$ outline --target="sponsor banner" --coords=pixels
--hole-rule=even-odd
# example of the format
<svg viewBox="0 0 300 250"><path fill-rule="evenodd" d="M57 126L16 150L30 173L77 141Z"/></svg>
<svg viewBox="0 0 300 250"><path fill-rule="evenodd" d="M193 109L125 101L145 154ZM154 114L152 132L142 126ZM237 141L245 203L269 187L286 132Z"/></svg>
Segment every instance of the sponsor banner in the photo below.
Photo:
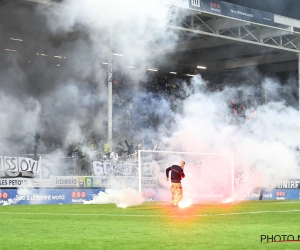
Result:
<svg viewBox="0 0 300 250"><path fill-rule="evenodd" d="M277 184L277 188L280 189L300 189L300 180L294 179L296 180L292 180L282 181Z"/></svg>
<svg viewBox="0 0 300 250"><path fill-rule="evenodd" d="M260 23L272 26L274 26L274 15L271 13L265 12L258 10L245 7L225 2L221 1L222 15L227 16L247 21L252 22Z"/></svg>
<svg viewBox="0 0 300 250"><path fill-rule="evenodd" d="M262 19L261 18L261 23L269 26L275 26L274 21L274 14L272 13L261 11Z"/></svg>
<svg viewBox="0 0 300 250"><path fill-rule="evenodd" d="M250 200L259 200L261 196L262 200L274 200L273 191L268 191L264 190L262 194L259 191L250 193L246 195L245 194L245 199Z"/></svg>
<svg viewBox="0 0 300 250"><path fill-rule="evenodd" d="M86 201L90 201L97 195L101 192L105 192L105 189L99 188L97 189L0 189L0 205L7 204L21 204L19 205L26 204L62 204L83 203Z"/></svg>
<svg viewBox="0 0 300 250"><path fill-rule="evenodd" d="M201 0L201 10L212 13L221 15L222 14L222 10L221 1L219 0Z"/></svg>
<svg viewBox="0 0 300 250"><path fill-rule="evenodd" d="M223 15L239 19L248 21L257 22L257 23L260 22L261 18L261 13L260 11L245 7L229 3L225 2L222 1L222 11Z"/></svg>
<svg viewBox="0 0 300 250"><path fill-rule="evenodd" d="M31 172L35 174L36 175L39 173L40 169L39 165L39 161L34 160L30 158L20 157L9 157L4 156L0 157L0 170L1 172L5 172L14 173L15 176L19 176L19 172ZM3 173L0 174L3 175Z"/></svg>
<svg viewBox="0 0 300 250"><path fill-rule="evenodd" d="M29 188L48 187L53 187L52 181L49 179L31 178L21 178L17 177L19 178L0 178L0 188L23 188L25 187Z"/></svg>
<svg viewBox="0 0 300 250"><path fill-rule="evenodd" d="M82 177L78 177L78 187L83 188L94 188L103 187L107 187L108 181L108 176L95 177L89 176L80 176ZM113 178L115 177L110 177Z"/></svg>
<svg viewBox="0 0 300 250"><path fill-rule="evenodd" d="M39 183L33 181L33 179L29 178L1 178L0 181L0 188L3 187L1 188L6 187L4 188L11 187L15 188L22 187L39 187Z"/></svg>
<svg viewBox="0 0 300 250"><path fill-rule="evenodd" d="M190 9L201 10L201 4L202 6L201 1L202 0L190 0L189 3L189 7Z"/></svg>
<svg viewBox="0 0 300 250"><path fill-rule="evenodd" d="M83 188L84 188L84 182L85 184L84 178L86 177L78 177L78 187Z"/></svg>
<svg viewBox="0 0 300 250"><path fill-rule="evenodd" d="M103 176L99 177L100 188L101 187L108 187L109 179L109 177L107 176Z"/></svg>
<svg viewBox="0 0 300 250"><path fill-rule="evenodd" d="M32 178L0 178L0 188L40 188L44 187L55 188L89 188L110 187L117 185L121 187L129 187L137 189L139 184L137 176L110 176L52 176L48 179ZM151 188L156 187L158 183L156 177L142 177L142 187Z"/></svg>
<svg viewBox="0 0 300 250"><path fill-rule="evenodd" d="M51 176L47 179L38 177L34 178L0 178L0 188L16 188L29 187L35 188L40 187L59 188L61 187L66 188L70 187L75 188L90 188L109 187L113 186L115 182L123 185L130 184L129 186L136 188L138 187L138 176L123 176L103 175L101 176ZM282 181L277 184L276 190L291 189L295 189L300 191L300 179L294 179L292 180ZM142 187L151 188L157 187L158 183L158 180L156 176L151 177L143 176L141 181L142 183ZM219 193L221 189L227 196L231 191L230 189L226 190L227 185L223 183L219 183L215 182L214 185L214 190Z"/></svg>
<svg viewBox="0 0 300 250"><path fill-rule="evenodd" d="M93 177L85 177L85 187L90 188L94 187L93 184Z"/></svg>
<svg viewBox="0 0 300 250"><path fill-rule="evenodd" d="M258 192L248 194L245 198L251 200L259 200L261 195L263 201L264 200L300 200L300 190L298 189L274 189L270 191L266 190L263 191L262 195Z"/></svg>
<svg viewBox="0 0 300 250"><path fill-rule="evenodd" d="M93 187L101 187L101 181L100 177L93 177Z"/></svg>
<svg viewBox="0 0 300 250"><path fill-rule="evenodd" d="M9 189L0 189L0 205L17 204L67 204L82 203L93 200L100 192L105 192L105 188L83 189L79 188L69 189L71 188L55 189L48 189L39 188L41 189L31 188ZM300 191L296 189L273 189L275 190L268 191L264 190L262 200L300 200ZM218 192L212 193L198 193L191 197L194 202L209 201L225 201L228 197L226 194ZM160 200L165 199L165 195L169 195L169 190L158 188L144 188L142 191L142 195L149 200ZM258 193L251 193L245 196L245 200L259 200L260 194Z"/></svg>
<svg viewBox="0 0 300 250"><path fill-rule="evenodd" d="M51 176L52 182L52 186L55 187L79 187L79 179L83 177L71 176Z"/></svg>

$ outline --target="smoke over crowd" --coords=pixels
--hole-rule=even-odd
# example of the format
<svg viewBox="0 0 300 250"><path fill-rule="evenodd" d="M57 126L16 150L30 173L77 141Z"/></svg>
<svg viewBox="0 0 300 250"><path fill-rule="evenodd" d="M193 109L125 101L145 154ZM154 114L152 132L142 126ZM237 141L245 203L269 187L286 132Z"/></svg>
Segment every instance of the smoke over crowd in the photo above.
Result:
<svg viewBox="0 0 300 250"><path fill-rule="evenodd" d="M112 52L123 54L123 59L115 59L127 66L126 74L132 85L121 93L117 93L118 98L134 93L131 99L134 107L132 113L141 104L141 99L146 98L150 111L159 117L160 122L153 130L146 127L140 116L134 119L143 130L138 133L114 131L122 137L130 135L136 142L147 135L153 138L159 138L165 150L174 151L228 153L234 155L235 167L243 172L250 173L247 178L251 179L252 173L257 172L263 176L265 186L274 187L278 181L298 176L298 158L297 154L299 130L298 96L294 94L297 90L296 80L292 78L282 82L277 79L260 77L255 85L249 85L247 77L237 85L234 77L225 79L217 85L213 91L208 91L209 82L200 75L179 80L180 93L169 98L162 94L155 95L144 86L154 78L146 73L146 69L155 67L154 51L163 48L171 50L179 39L179 34L167 28L168 20L177 13L159 1L144 1L128 0L124 1L88 0L84 4L79 0L69 0L53 6L41 5L32 9L19 9L19 19L10 22L9 28L0 22L0 33L7 38L15 36L25 39L21 45L11 41L6 46L18 48L18 52L4 52L0 70L1 87L0 92L1 141L0 148L1 155L22 155L27 140L33 140L34 134L38 133L41 139L39 147L40 153L47 152L46 148L54 142L66 149L72 142L87 141L93 132L101 138L107 138L107 66L102 62L108 62ZM247 108L236 115L231 107L232 100L244 104ZM186 162L186 175L193 175L189 171L189 162ZM114 128L124 127L114 119ZM114 74L118 74L120 69L116 66ZM35 18L25 19L31 13ZM130 64L136 68L128 70ZM12 29L18 25L18 32Z"/></svg>

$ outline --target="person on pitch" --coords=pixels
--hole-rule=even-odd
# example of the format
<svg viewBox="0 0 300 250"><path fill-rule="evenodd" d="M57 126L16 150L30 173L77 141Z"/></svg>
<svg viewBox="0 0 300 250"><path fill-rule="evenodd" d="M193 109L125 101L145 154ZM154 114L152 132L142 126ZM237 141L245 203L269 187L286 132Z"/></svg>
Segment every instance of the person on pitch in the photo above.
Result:
<svg viewBox="0 0 300 250"><path fill-rule="evenodd" d="M185 162L183 161L181 161L179 165L172 165L172 166L167 168L166 171L166 176L167 182L169 179L169 172L172 171L171 174L171 184L172 182L171 190L172 196L171 201L171 205L173 206L177 206L183 195L181 183L181 179L185 177L184 171Z"/></svg>

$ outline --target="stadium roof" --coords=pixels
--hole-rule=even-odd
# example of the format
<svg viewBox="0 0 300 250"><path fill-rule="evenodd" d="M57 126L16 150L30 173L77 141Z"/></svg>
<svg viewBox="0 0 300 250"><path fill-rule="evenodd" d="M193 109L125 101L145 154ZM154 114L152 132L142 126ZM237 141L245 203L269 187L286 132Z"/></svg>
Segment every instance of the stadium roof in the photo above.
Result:
<svg viewBox="0 0 300 250"><path fill-rule="evenodd" d="M156 67L166 72L193 73L195 69L206 74L213 74L217 72L234 72L243 70L248 68L255 67L262 73L277 73L298 71L298 62L300 30L300 21L298 20L272 14L272 23L262 23L255 20L244 20L204 9L200 7L187 6L179 6L175 0L170 0L176 10L176 14L170 23L168 28L178 33L179 39L171 50L162 46L153 52L156 59ZM51 40L54 49L59 45L61 39L76 39L77 34L61 37L53 37L45 33L43 20L33 10L36 5L43 4L50 5L59 3L43 0L30 0L26 1L14 0L5 0L0 4L1 22L6 24L1 33L7 35L0 42L1 46L0 57L6 58L8 53L13 53L18 47L17 41L18 37L19 23L25 20L28 24L26 37L21 38L33 41L40 41L41 45L46 40ZM33 45L25 51L26 57L30 61L30 54L34 50L43 56L43 51ZM64 58L62 49L58 49L54 55ZM178 2L187 2L192 1L196 3L201 1L188 0ZM196 67L198 66L206 67L206 70ZM14 48L9 46L14 41Z"/></svg>
<svg viewBox="0 0 300 250"><path fill-rule="evenodd" d="M161 55L167 55L170 61L178 62L178 65L195 68L199 65L206 66L207 69L214 71L236 71L255 66L262 72L269 73L298 71L298 61L300 30L300 21L298 20L272 14L273 18L273 22L267 24L256 22L256 20L245 20L216 13L213 13L209 10L199 10L182 10L175 20L170 24L170 28L177 30L181 33L182 40L178 42L176 49L172 51L161 49ZM232 8L237 7L237 10L248 11L259 11L229 4Z"/></svg>

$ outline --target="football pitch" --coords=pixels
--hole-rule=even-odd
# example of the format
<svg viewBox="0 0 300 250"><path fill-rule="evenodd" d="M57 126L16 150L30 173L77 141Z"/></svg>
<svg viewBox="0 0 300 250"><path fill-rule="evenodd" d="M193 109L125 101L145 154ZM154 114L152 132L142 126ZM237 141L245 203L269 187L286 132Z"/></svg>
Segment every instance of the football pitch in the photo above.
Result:
<svg viewBox="0 0 300 250"><path fill-rule="evenodd" d="M300 201L248 201L247 202L223 204L200 204L185 208L174 208L165 203L159 202L147 202L140 206L120 208L114 204L42 205L16 205L0 206L0 249L112 249L300 249L300 244L297 240L300 233L299 223L300 217ZM271 237L277 240L272 242ZM289 241L281 242L288 239Z"/></svg>

